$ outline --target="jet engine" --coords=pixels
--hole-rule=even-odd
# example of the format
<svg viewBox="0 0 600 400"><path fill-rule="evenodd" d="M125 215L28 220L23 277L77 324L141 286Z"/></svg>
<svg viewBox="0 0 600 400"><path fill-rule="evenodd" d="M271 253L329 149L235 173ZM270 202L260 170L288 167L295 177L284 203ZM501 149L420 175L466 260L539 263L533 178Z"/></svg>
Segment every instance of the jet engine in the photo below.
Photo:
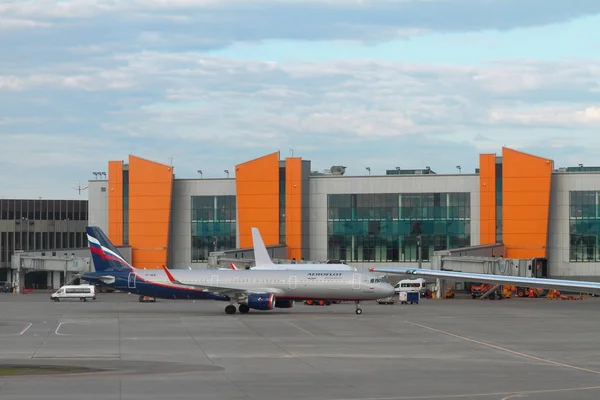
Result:
<svg viewBox="0 0 600 400"><path fill-rule="evenodd" d="M276 302L275 295L273 294L265 293L263 294L250 294L247 300L247 304L249 308L259 310L272 310Z"/></svg>
<svg viewBox="0 0 600 400"><path fill-rule="evenodd" d="M294 303L293 300L277 299L276 299L275 303L275 307L278 308L292 308Z"/></svg>

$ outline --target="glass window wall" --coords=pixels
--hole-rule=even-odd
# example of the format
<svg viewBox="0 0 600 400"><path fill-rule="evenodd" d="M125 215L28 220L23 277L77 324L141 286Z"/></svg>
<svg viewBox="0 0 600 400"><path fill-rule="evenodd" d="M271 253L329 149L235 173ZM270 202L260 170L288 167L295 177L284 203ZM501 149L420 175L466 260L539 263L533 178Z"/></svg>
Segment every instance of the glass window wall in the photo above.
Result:
<svg viewBox="0 0 600 400"><path fill-rule="evenodd" d="M236 248L236 196L194 196L191 200L191 212L192 216L191 231L191 262L207 262L210 252L234 249Z"/></svg>
<svg viewBox="0 0 600 400"><path fill-rule="evenodd" d="M418 261L417 237L421 236L421 261L429 261L434 251L469 246L470 242L470 193L403 193L401 194L336 194L328 195L328 258L350 262L405 262Z"/></svg>
<svg viewBox="0 0 600 400"><path fill-rule="evenodd" d="M600 201L599 202L600 192L596 191L571 191L570 196L569 210L570 216L570 254L569 258L571 262L596 262L600 261Z"/></svg>

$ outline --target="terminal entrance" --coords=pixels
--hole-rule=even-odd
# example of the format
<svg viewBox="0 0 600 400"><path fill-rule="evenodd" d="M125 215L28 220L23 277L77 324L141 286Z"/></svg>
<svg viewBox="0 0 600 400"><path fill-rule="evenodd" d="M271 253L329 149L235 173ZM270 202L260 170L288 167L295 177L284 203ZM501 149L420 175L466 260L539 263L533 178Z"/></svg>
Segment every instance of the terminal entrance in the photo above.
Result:
<svg viewBox="0 0 600 400"><path fill-rule="evenodd" d="M48 271L34 271L25 274L25 283L24 287L27 289L48 289Z"/></svg>

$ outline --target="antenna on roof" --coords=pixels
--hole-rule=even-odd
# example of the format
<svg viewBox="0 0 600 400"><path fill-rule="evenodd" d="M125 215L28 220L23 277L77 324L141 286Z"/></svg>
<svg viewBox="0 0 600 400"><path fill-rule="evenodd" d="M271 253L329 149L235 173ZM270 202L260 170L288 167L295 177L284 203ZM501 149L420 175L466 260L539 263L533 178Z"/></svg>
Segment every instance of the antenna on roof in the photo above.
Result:
<svg viewBox="0 0 600 400"><path fill-rule="evenodd" d="M77 190L79 195L81 195L81 192L89 188L87 187L89 186L82 187L79 182L78 182L77 186L73 187L73 189Z"/></svg>

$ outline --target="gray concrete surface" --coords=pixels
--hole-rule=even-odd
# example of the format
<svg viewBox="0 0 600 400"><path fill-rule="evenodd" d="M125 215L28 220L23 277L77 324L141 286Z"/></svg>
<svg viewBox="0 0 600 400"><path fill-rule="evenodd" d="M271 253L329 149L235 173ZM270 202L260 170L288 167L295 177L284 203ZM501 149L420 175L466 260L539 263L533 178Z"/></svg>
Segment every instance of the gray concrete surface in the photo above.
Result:
<svg viewBox="0 0 600 400"><path fill-rule="evenodd" d="M56 376L0 377L0 399L78 399L250 399L329 400L458 399L600 399L600 323L597 317L600 306L599 299L587 298L582 301L551 301L544 299L514 299L498 301L462 299L444 300L423 300L419 305L391 305L363 304L363 315L355 315L353 303L321 307L298 305L291 309L229 316L223 313L224 303L160 300L156 303L139 303L136 296L121 294L101 294L95 302L50 302L48 293L22 295L0 294L0 363L75 365L98 368L104 371Z"/></svg>

